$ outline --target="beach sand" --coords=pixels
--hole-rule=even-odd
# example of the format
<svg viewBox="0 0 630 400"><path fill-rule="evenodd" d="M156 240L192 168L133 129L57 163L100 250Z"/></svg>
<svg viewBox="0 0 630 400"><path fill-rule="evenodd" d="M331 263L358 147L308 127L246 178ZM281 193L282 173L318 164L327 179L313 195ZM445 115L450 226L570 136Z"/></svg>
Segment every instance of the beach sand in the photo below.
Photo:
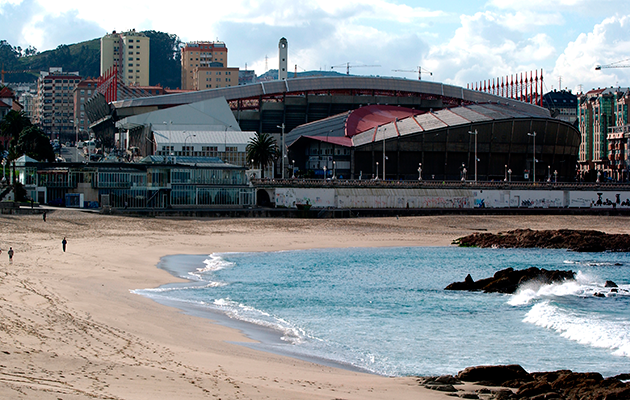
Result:
<svg viewBox="0 0 630 400"><path fill-rule="evenodd" d="M629 233L628 217L593 216L442 216L391 218L362 218L342 220L268 219L178 219L108 216L78 211L49 211L45 223L40 215L0 216L0 364L0 398L9 399L298 399L447 399L446 394L420 387L414 377L389 378L329 367L251 349L236 343L252 341L238 331L157 303L129 291L155 287L177 279L156 267L161 256L176 254L210 254L214 252L259 251L338 247L417 246L448 246L453 239L481 230L495 232L518 228L547 229L596 229L611 233ZM13 263L9 263L6 252L10 245L15 251ZM60 243L67 236L68 246L65 254Z"/></svg>

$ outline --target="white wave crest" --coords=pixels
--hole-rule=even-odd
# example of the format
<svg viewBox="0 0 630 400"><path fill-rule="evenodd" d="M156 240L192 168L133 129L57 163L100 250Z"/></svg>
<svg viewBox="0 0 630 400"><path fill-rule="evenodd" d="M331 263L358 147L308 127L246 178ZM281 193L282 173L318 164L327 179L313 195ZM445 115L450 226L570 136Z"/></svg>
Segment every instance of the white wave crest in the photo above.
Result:
<svg viewBox="0 0 630 400"><path fill-rule="evenodd" d="M261 310L248 306L239 303L228 299L216 299L213 303L214 306L231 318L236 319L282 332L281 339L292 344L298 344L304 341L308 335L300 328L294 326L285 320L271 315Z"/></svg>
<svg viewBox="0 0 630 400"><path fill-rule="evenodd" d="M552 305L547 300L533 306L522 321L556 331L563 337L593 347L611 349L613 355L626 357L630 357L630 320L607 320L602 317L588 314L580 315L568 312Z"/></svg>
<svg viewBox="0 0 630 400"><path fill-rule="evenodd" d="M220 254L214 253L209 255L209 258L204 261L205 266L201 268L198 268L194 271L189 272L187 278L197 280L204 280L203 277L204 274L221 270L227 268L233 267L234 263L224 260Z"/></svg>
<svg viewBox="0 0 630 400"><path fill-rule="evenodd" d="M164 293L181 291L196 290L202 290L208 288L210 288L226 286L226 284L221 282L210 282L204 285L185 286L167 287L152 288L142 289L130 290L130 292L136 294L159 293Z"/></svg>
<svg viewBox="0 0 630 400"><path fill-rule="evenodd" d="M617 291L611 291L611 288L605 288L605 283L597 278L588 274L578 271L575 280L571 280L560 283L551 284L549 285L532 282L522 285L513 296L511 296L507 303L514 306L520 306L529 304L538 299L547 299L553 297L573 296L584 297L591 297L597 293L601 293L606 296L625 295L630 295L627 285L620 285Z"/></svg>

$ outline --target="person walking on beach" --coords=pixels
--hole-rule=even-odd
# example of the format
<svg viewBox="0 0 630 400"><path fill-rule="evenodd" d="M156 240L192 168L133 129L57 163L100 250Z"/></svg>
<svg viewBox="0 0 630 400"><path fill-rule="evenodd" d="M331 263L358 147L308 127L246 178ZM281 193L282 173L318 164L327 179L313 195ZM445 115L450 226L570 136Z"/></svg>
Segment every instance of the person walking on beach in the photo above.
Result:
<svg viewBox="0 0 630 400"><path fill-rule="evenodd" d="M63 252L66 252L66 249L67 241L65 236L62 241L62 246Z"/></svg>
<svg viewBox="0 0 630 400"><path fill-rule="evenodd" d="M43 221L46 222L46 211L44 211L43 214Z"/></svg>
<svg viewBox="0 0 630 400"><path fill-rule="evenodd" d="M14 254L14 252L11 246L9 250L8 249L8 254L10 263L12 263L12 259Z"/></svg>

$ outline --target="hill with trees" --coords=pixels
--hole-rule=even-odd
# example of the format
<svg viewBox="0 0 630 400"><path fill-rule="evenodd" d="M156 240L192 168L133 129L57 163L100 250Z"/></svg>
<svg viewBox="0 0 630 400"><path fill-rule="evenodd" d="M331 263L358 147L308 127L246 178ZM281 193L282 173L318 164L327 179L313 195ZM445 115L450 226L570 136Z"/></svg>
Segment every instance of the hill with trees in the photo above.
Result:
<svg viewBox="0 0 630 400"><path fill-rule="evenodd" d="M83 78L97 78L100 74L100 38L69 45L63 44L53 50L38 52L36 48L29 46L26 50L18 46L13 46L5 40L0 40L0 68L11 73L5 73L5 83L32 82L37 80L40 71L46 71L51 67L62 67L64 71L78 71ZM150 71L149 84L172 88L181 88L181 74L180 51L181 41L177 35L156 31L143 31L150 39Z"/></svg>

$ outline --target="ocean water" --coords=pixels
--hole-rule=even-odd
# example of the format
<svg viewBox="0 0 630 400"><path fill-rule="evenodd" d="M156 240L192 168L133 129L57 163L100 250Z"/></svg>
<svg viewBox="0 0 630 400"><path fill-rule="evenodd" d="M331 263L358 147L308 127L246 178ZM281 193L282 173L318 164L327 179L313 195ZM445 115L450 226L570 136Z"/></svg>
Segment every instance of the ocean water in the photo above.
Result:
<svg viewBox="0 0 630 400"><path fill-rule="evenodd" d="M580 372L595 371L607 376L630 372L630 255L625 253L578 253L561 250L522 249L486 249L447 247L403 247L332 249L255 253L229 253L205 255L180 255L164 257L157 266L189 281L133 292L197 313L222 314L224 321L237 323L247 333L261 331L277 333L273 341L262 335L261 349L368 371L389 376L454 374L468 366L495 364L520 364L529 372L568 369ZM469 272L475 280L487 277L504 268L524 269L532 266L549 269L572 270L577 273L577 281L561 284L523 287L514 295L448 291L442 290L451 282L463 280ZM620 286L617 294L604 287L608 279Z"/></svg>

